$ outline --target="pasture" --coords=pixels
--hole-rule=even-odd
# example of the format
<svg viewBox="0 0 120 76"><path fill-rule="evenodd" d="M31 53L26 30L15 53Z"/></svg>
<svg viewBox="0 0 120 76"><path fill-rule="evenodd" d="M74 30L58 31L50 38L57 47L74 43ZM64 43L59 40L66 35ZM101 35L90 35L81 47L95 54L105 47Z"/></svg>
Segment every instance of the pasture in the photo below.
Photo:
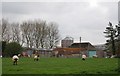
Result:
<svg viewBox="0 0 120 76"><path fill-rule="evenodd" d="M2 73L2 59L0 57L0 76Z"/></svg>
<svg viewBox="0 0 120 76"><path fill-rule="evenodd" d="M118 65L118 59L116 58L89 58L84 61L83 62L81 58L40 58L39 61L34 61L33 58L20 58L19 63L18 61L18 65L12 65L12 61L11 58L2 58L2 73L5 74L117 74L118 72L117 73Z"/></svg>

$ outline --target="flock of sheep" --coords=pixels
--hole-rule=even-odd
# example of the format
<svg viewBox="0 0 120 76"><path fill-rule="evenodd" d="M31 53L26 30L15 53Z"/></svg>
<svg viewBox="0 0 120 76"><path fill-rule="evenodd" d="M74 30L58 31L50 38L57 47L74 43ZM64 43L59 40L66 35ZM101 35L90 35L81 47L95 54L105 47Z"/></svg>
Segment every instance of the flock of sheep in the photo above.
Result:
<svg viewBox="0 0 120 76"><path fill-rule="evenodd" d="M19 63L17 63L19 59L19 56L15 55L12 57L13 65L17 65ZM34 57L34 61L38 61L39 59L39 55L35 55ZM82 60L85 60L86 59L86 55L82 55Z"/></svg>
<svg viewBox="0 0 120 76"><path fill-rule="evenodd" d="M19 56L15 55L12 57L13 65L17 65L19 63L17 63L19 59ZM34 61L38 61L39 59L39 55L35 55L34 57Z"/></svg>

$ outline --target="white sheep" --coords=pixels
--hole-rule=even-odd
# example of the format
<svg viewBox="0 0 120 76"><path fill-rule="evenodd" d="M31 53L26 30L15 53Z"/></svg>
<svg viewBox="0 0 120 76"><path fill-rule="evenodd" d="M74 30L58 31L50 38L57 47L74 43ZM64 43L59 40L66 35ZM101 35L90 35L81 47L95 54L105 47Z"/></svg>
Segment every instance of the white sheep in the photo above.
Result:
<svg viewBox="0 0 120 76"><path fill-rule="evenodd" d="M35 55L34 57L34 61L38 61L39 55Z"/></svg>
<svg viewBox="0 0 120 76"><path fill-rule="evenodd" d="M86 55L82 55L82 60L85 60L86 59Z"/></svg>
<svg viewBox="0 0 120 76"><path fill-rule="evenodd" d="M20 58L16 55L15 54L12 58L13 62L13 65L17 65L17 63L19 59Z"/></svg>

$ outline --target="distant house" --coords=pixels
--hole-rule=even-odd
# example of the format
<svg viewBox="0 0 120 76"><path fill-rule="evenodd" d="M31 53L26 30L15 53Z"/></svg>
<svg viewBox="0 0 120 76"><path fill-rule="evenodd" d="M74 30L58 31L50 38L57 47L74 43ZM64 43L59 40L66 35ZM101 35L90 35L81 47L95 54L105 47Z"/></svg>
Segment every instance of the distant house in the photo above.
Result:
<svg viewBox="0 0 120 76"><path fill-rule="evenodd" d="M105 56L109 55L109 53L105 51L105 46L106 48L105 44L101 44L99 45L94 45L94 48L95 46L97 56L101 58L103 57L107 57Z"/></svg>
<svg viewBox="0 0 120 76"><path fill-rule="evenodd" d="M22 52L22 56L26 57L30 56L28 57L32 57L37 54L38 55L41 57L50 57L52 53L52 49L48 49L40 48L34 49L36 48L24 48L24 51Z"/></svg>
<svg viewBox="0 0 120 76"><path fill-rule="evenodd" d="M40 56L41 57L51 57L52 55L52 53L53 49L49 49L40 48L36 49L36 50Z"/></svg>
<svg viewBox="0 0 120 76"><path fill-rule="evenodd" d="M24 49L21 54L22 56L26 57L30 56L28 57L31 57L35 49L34 48L30 48L24 47Z"/></svg>
<svg viewBox="0 0 120 76"><path fill-rule="evenodd" d="M88 42L83 42L85 43L74 43L69 47L72 48L84 48L86 50L82 51L81 50L81 54L85 54L89 57L94 57L92 56L96 55L96 49L95 48L92 44Z"/></svg>
<svg viewBox="0 0 120 76"><path fill-rule="evenodd" d="M87 42L83 43L74 43L69 47L72 48L84 48L88 50L94 50L95 48L91 43Z"/></svg>
<svg viewBox="0 0 120 76"><path fill-rule="evenodd" d="M85 51L85 49L83 48L55 48L53 51L53 55L57 57L80 57L81 53L81 51Z"/></svg>

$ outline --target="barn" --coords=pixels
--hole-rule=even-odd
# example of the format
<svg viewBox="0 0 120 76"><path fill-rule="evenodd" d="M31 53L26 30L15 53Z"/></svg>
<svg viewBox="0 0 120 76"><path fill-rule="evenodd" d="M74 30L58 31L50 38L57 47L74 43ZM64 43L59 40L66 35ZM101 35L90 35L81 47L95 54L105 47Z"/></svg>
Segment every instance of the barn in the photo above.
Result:
<svg viewBox="0 0 120 76"><path fill-rule="evenodd" d="M97 54L96 51L95 47L90 43L88 42L84 42L82 43L74 43L69 47L74 48L83 48L85 50L80 52L82 53L80 54L86 54L87 57L92 57Z"/></svg>
<svg viewBox="0 0 120 76"><path fill-rule="evenodd" d="M36 50L40 56L41 57L51 57L53 49L47 49L43 48L40 48L36 49Z"/></svg>
<svg viewBox="0 0 120 76"><path fill-rule="evenodd" d="M31 57L35 49L34 48L30 48L24 47L24 49L21 54L22 54L23 57Z"/></svg>
<svg viewBox="0 0 120 76"><path fill-rule="evenodd" d="M57 57L68 57L66 58L71 57L80 57L81 56L81 52L82 52L86 49L82 48L55 48L53 51L53 55Z"/></svg>

